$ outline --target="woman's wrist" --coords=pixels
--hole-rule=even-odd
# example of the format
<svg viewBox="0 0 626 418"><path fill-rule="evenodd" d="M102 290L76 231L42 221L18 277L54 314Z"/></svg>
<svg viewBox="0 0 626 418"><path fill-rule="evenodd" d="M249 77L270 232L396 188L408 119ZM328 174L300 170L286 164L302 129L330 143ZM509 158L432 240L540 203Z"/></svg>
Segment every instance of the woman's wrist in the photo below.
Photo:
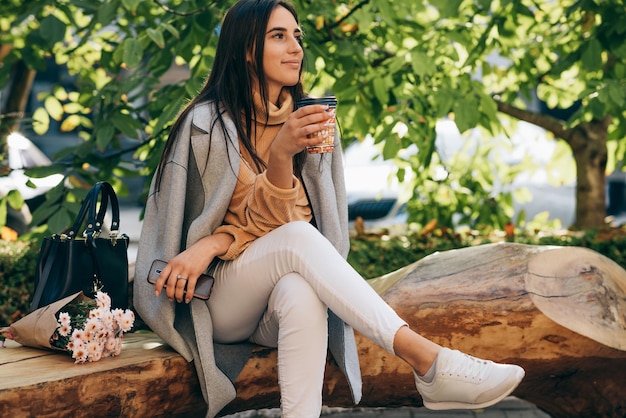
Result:
<svg viewBox="0 0 626 418"><path fill-rule="evenodd" d="M234 238L231 234L225 233L218 233L208 236L203 239L203 244L206 245L206 251L212 255L212 257L217 257L225 254L234 240Z"/></svg>
<svg viewBox="0 0 626 418"><path fill-rule="evenodd" d="M271 153L268 162L266 173L267 180L275 186L284 189L289 189L293 187L293 157L276 152L277 153Z"/></svg>

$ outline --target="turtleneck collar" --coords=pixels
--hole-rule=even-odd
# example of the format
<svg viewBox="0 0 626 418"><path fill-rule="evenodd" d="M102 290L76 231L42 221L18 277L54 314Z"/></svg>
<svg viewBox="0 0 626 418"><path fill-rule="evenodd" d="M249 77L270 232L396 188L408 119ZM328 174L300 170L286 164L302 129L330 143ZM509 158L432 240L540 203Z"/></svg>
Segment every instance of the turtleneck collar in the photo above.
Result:
<svg viewBox="0 0 626 418"><path fill-rule="evenodd" d="M279 106L269 102L269 115L266 115L260 96L257 92L254 92L254 104L256 112L256 122L260 124L275 125L279 125L284 123L292 112L293 110L293 99L291 95L287 90L283 90L280 95Z"/></svg>

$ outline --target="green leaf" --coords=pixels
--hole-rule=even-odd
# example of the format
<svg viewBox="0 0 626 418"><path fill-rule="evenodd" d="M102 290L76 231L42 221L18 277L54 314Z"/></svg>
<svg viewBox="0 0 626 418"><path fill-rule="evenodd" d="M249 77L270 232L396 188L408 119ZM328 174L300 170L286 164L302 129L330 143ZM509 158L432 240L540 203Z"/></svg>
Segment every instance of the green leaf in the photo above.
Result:
<svg viewBox="0 0 626 418"><path fill-rule="evenodd" d="M609 95L613 103L619 108L624 108L625 100L625 95L624 91L618 83L614 83L617 84L613 86L608 89L608 91Z"/></svg>
<svg viewBox="0 0 626 418"><path fill-rule="evenodd" d="M50 124L50 120L48 112L42 107L38 107L33 114L33 125L32 127L34 132L39 135L44 135L48 131Z"/></svg>
<svg viewBox="0 0 626 418"><path fill-rule="evenodd" d="M44 105L45 109L48 113L54 120L59 121L62 119L64 112L63 107L59 100L55 96L49 95L44 100Z"/></svg>
<svg viewBox="0 0 626 418"><path fill-rule="evenodd" d="M483 94L480 97L480 108L485 115L490 119L495 119L497 116L497 105L493 99L489 95Z"/></svg>
<svg viewBox="0 0 626 418"><path fill-rule="evenodd" d="M596 38L591 38L588 43L584 46L581 58L583 67L589 70L597 70L602 68L602 60L601 56L602 50L602 46Z"/></svg>
<svg viewBox="0 0 626 418"><path fill-rule="evenodd" d="M116 1L108 1L103 3L98 9L96 16L95 22L106 26L113 22L116 16L117 10L117 6L118 6Z"/></svg>
<svg viewBox="0 0 626 418"><path fill-rule="evenodd" d="M413 67L415 73L421 76L429 75L437 73L437 68L433 58L429 57L426 53L415 52L411 54L412 59L411 63Z"/></svg>
<svg viewBox="0 0 626 418"><path fill-rule="evenodd" d="M10 190L6 197L8 203L13 209L18 210L20 210L24 204L25 203L23 198L20 192L16 190Z"/></svg>
<svg viewBox="0 0 626 418"><path fill-rule="evenodd" d="M388 103L389 96L389 92L386 85L384 77L375 77L373 80L373 87L375 95L379 102L383 105Z"/></svg>
<svg viewBox="0 0 626 418"><path fill-rule="evenodd" d="M65 166L62 164L53 164L49 165L41 166L29 168L25 170L25 174L30 177L37 178L43 178L55 174L63 173L65 170Z"/></svg>
<svg viewBox="0 0 626 418"><path fill-rule="evenodd" d="M97 129L94 133L96 136L96 145L98 149L102 150L106 149L109 144L114 136L115 130L115 126L110 123L105 123Z"/></svg>
<svg viewBox="0 0 626 418"><path fill-rule="evenodd" d="M51 231L55 231L60 232L65 230L72 224L72 219L69 214L67 210L60 206L58 210L53 213L47 221L48 227Z"/></svg>
<svg viewBox="0 0 626 418"><path fill-rule="evenodd" d="M123 41L122 45L123 51L123 61L128 68L133 68L139 65L143 57L143 48L138 40L132 38L128 38Z"/></svg>
<svg viewBox="0 0 626 418"><path fill-rule="evenodd" d="M441 90L437 96L438 99L436 103L437 109L437 116L442 117L446 116L453 108L454 103L455 99L455 95L451 93L447 90Z"/></svg>
<svg viewBox="0 0 626 418"><path fill-rule="evenodd" d="M438 9L440 13L442 18L451 18L459 16L459 7L462 1L463 0L439 0L433 2Z"/></svg>
<svg viewBox="0 0 626 418"><path fill-rule="evenodd" d="M454 120L460 132L464 132L476 126L476 123L478 119L478 110L475 103L471 103L474 101L467 100L465 101L461 100L456 102L454 106Z"/></svg>
<svg viewBox="0 0 626 418"><path fill-rule="evenodd" d="M65 24L53 15L49 15L41 20L39 31L42 38L47 44L50 47L58 42L62 41L65 35L66 29Z"/></svg>
<svg viewBox="0 0 626 418"><path fill-rule="evenodd" d="M401 141L396 135L392 135L385 138L385 142L383 148L382 154L384 159L389 159L393 158L397 156L401 148Z"/></svg>
<svg viewBox="0 0 626 418"><path fill-rule="evenodd" d="M159 48L163 49L165 46L165 42L163 34L160 29L148 28L146 32L148 36Z"/></svg>
<svg viewBox="0 0 626 418"><path fill-rule="evenodd" d="M112 116L109 120L113 125L125 135L132 138L136 138L138 136L138 132L142 127L139 121L138 121L131 116L126 114L118 113Z"/></svg>
<svg viewBox="0 0 626 418"><path fill-rule="evenodd" d="M6 224L8 213L7 200L4 198L0 198L0 228L4 227Z"/></svg>
<svg viewBox="0 0 626 418"><path fill-rule="evenodd" d="M591 100L589 103L589 109L590 109L592 113L594 118L599 119L603 119L606 115L606 109L604 104L599 100Z"/></svg>
<svg viewBox="0 0 626 418"><path fill-rule="evenodd" d="M125 8L129 11L134 15L136 14L137 8L140 3L141 0L122 0L122 4L124 8Z"/></svg>
<svg viewBox="0 0 626 418"><path fill-rule="evenodd" d="M160 24L160 26L171 34L177 39L180 39L180 34L178 30L175 27L168 23L164 22Z"/></svg>

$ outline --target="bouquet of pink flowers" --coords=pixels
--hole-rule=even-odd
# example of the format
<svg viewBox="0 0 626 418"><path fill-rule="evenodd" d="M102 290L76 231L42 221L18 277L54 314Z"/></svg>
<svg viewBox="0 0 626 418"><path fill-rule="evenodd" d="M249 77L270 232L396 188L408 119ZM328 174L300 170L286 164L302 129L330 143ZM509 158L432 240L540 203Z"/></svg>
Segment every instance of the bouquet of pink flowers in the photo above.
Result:
<svg viewBox="0 0 626 418"><path fill-rule="evenodd" d="M131 329L135 319L133 311L128 309L111 309L111 300L107 293L97 292L95 300L87 298L80 292L39 309L16 322L10 326L0 330L2 337L11 339L23 345L39 348L50 348L69 352L76 363L81 363L98 361L102 358L120 354L122 347L123 334Z"/></svg>

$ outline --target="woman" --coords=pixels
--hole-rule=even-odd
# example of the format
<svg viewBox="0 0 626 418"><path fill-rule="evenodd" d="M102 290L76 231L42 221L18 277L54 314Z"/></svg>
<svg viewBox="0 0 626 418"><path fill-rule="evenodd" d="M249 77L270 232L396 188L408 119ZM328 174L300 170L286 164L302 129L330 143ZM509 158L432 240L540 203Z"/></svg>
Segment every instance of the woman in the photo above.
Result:
<svg viewBox="0 0 626 418"><path fill-rule="evenodd" d="M228 11L222 26L214 66L204 88L179 116L171 131L148 198L136 266L136 277L146 277L153 259L169 260L154 288L144 280L135 280L135 306L146 323L185 358L194 360L211 417L236 396L232 383L247 359L248 351L238 349L249 342L277 348L282 415L286 417L318 417L321 412L323 375L328 347L347 377L356 403L361 397L361 380L352 327L412 365L418 390L426 406L433 409L481 408L494 404L512 392L525 374L520 367L483 361L440 346L413 332L345 261L349 246L346 203L340 146L328 154L307 155L306 147L321 142L316 135L334 114L327 106L315 105L294 110L294 103L304 95L301 80L303 56L301 28L292 5L279 0L241 0ZM208 269L216 279L212 295L207 302L191 297L199 276Z"/></svg>

